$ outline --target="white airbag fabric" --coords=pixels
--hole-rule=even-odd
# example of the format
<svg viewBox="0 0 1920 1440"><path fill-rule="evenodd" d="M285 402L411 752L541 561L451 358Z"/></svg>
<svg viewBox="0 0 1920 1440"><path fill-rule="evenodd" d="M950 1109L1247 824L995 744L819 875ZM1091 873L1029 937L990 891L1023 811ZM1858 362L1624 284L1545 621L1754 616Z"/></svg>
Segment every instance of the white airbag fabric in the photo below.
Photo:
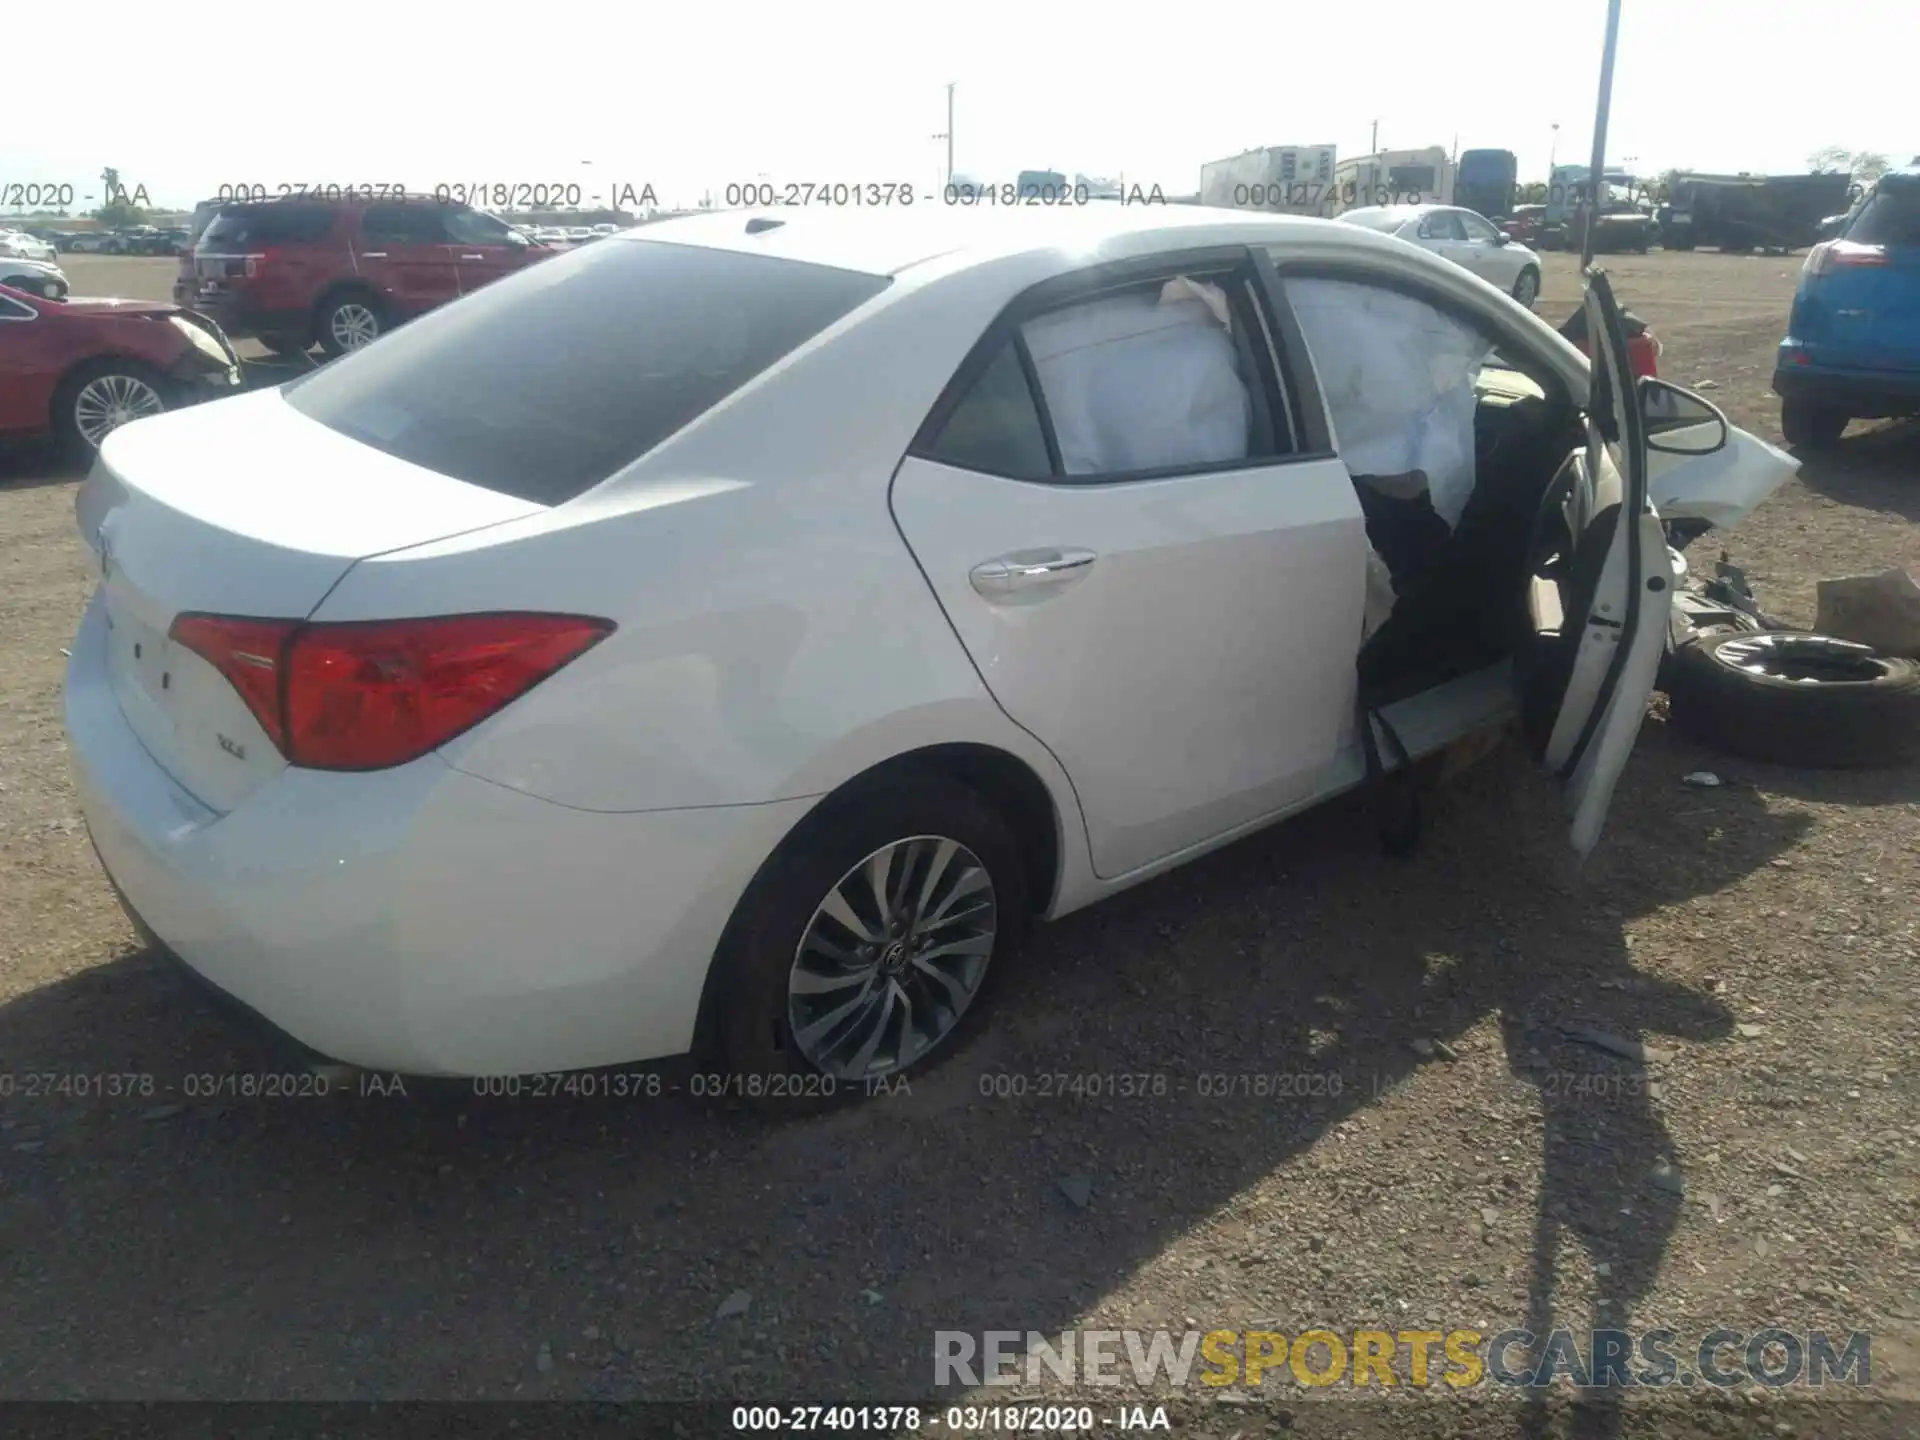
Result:
<svg viewBox="0 0 1920 1440"><path fill-rule="evenodd" d="M1225 299L1208 293L1213 287L1183 279L1169 283L1159 295L1124 295L1098 300L1027 322L1024 332L1068 474L1105 474L1244 459L1248 455L1251 401L1239 374L1235 347L1223 322Z"/></svg>
<svg viewBox="0 0 1920 1440"><path fill-rule="evenodd" d="M1349 472L1356 477L1425 472L1431 505L1451 528L1457 525L1475 480L1475 381L1491 347L1477 332L1417 299L1374 286L1338 280L1300 278L1286 281L1286 294L1297 317L1330 410L1336 447Z"/></svg>

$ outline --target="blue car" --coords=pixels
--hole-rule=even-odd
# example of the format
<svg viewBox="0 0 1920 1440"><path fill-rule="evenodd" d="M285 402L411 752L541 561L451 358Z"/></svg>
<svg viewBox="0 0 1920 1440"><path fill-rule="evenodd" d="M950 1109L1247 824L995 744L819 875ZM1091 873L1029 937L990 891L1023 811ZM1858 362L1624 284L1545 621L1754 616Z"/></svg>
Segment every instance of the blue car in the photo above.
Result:
<svg viewBox="0 0 1920 1440"><path fill-rule="evenodd" d="M1782 398L1782 431L1789 445L1813 449L1835 445L1849 420L1920 415L1920 165L1884 174L1867 200L1847 219L1837 238L1815 247L1808 255L1793 303L1788 334L1778 349L1772 389Z"/></svg>

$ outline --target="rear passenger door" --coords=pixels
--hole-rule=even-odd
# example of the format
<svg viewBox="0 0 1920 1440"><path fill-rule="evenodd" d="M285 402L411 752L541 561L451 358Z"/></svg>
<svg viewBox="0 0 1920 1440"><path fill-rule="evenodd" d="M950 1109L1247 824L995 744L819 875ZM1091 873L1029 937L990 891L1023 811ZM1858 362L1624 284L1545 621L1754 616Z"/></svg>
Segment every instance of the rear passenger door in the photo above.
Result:
<svg viewBox="0 0 1920 1440"><path fill-rule="evenodd" d="M1360 503L1319 422L1286 381L1280 318L1265 307L1247 253L1230 249L1103 267L1031 290L997 320L950 385L896 474L890 496L897 525L999 706L1057 756L1080 797L1096 874L1116 878L1300 804L1326 789L1352 728L1356 657L1364 607L1365 541Z"/></svg>
<svg viewBox="0 0 1920 1440"><path fill-rule="evenodd" d="M443 217L443 206L426 199L368 206L363 214L355 261L357 272L373 284L401 318L417 315L456 298L460 292L457 267Z"/></svg>

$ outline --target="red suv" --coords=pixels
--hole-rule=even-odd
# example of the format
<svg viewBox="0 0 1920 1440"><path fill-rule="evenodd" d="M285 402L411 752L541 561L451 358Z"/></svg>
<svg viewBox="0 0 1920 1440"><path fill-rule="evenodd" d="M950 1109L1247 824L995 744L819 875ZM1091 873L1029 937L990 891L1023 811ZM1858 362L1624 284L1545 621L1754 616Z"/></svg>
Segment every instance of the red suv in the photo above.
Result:
<svg viewBox="0 0 1920 1440"><path fill-rule="evenodd" d="M221 206L199 236L175 286L176 300L210 314L232 338L253 337L278 353L303 352L317 342L331 356L365 345L393 326L557 251L514 230L493 216L464 205L410 196L376 200L295 198Z"/></svg>

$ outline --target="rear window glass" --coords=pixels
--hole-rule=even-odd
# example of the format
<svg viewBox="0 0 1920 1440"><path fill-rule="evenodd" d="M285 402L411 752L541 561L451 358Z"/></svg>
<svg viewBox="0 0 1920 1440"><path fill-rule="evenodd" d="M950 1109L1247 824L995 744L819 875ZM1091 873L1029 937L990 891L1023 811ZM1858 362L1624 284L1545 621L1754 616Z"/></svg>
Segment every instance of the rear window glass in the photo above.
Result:
<svg viewBox="0 0 1920 1440"><path fill-rule="evenodd" d="M542 504L561 504L612 475L886 287L888 278L764 256L651 241L612 239L545 260L392 332L378 342L288 384L282 391L296 410L364 444L454 478Z"/></svg>
<svg viewBox="0 0 1920 1440"><path fill-rule="evenodd" d="M1899 247L1920 247L1920 185L1889 186L1883 183L1866 203L1847 231L1845 239L1859 243Z"/></svg>
<svg viewBox="0 0 1920 1440"><path fill-rule="evenodd" d="M321 207L269 204L265 205L228 207L214 217L201 236L201 244L211 249L295 244L316 241L325 237L332 227L335 211Z"/></svg>

